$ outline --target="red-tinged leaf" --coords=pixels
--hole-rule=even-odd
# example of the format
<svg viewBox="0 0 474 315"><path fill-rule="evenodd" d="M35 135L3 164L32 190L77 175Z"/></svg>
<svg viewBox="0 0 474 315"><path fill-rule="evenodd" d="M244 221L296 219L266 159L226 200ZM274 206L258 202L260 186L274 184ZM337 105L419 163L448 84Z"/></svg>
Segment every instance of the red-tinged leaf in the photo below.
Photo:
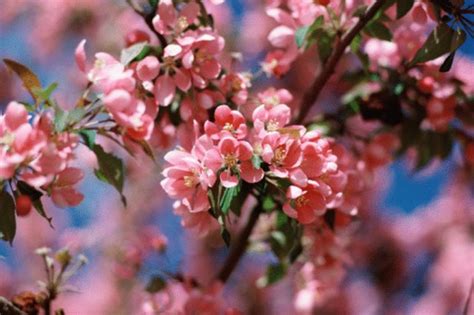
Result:
<svg viewBox="0 0 474 315"><path fill-rule="evenodd" d="M13 60L9 59L3 59L4 62L9 69L14 72L19 76L22 81L24 86L32 96L36 100L35 90L41 89L41 84L39 78L27 67Z"/></svg>

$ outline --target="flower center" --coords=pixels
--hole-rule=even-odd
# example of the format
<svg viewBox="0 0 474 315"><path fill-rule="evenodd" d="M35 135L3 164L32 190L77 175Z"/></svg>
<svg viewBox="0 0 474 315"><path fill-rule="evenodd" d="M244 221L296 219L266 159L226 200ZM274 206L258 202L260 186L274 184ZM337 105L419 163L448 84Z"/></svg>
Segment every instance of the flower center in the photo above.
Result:
<svg viewBox="0 0 474 315"><path fill-rule="evenodd" d="M175 66L175 62L173 57L169 56L168 57L164 57L163 62L165 68L173 68Z"/></svg>
<svg viewBox="0 0 474 315"><path fill-rule="evenodd" d="M275 121L274 120L270 120L267 124L267 130L270 131L277 131L279 128L279 124Z"/></svg>
<svg viewBox="0 0 474 315"><path fill-rule="evenodd" d="M234 154L228 154L224 156L224 163L226 167L231 168L232 168L237 165L237 161L238 161Z"/></svg>
<svg viewBox="0 0 474 315"><path fill-rule="evenodd" d="M189 25L189 24L186 17L182 16L180 17L179 17L177 21L176 28L177 32L180 33L186 29Z"/></svg>
<svg viewBox="0 0 474 315"><path fill-rule="evenodd" d="M309 203L309 201L305 196L302 196L298 197L295 201L295 206L298 208L305 206Z"/></svg>
<svg viewBox="0 0 474 315"><path fill-rule="evenodd" d="M232 90L233 92L237 92L241 90L242 88L242 80L240 79L241 78L235 77L232 81L231 87L232 85Z"/></svg>
<svg viewBox="0 0 474 315"><path fill-rule="evenodd" d="M234 128L233 124L232 124L228 122L224 125L223 129L230 132L234 132Z"/></svg>
<svg viewBox="0 0 474 315"><path fill-rule="evenodd" d="M190 176L188 175L189 176L184 176L184 185L189 188L195 187L197 183L197 179L195 175Z"/></svg>
<svg viewBox="0 0 474 315"><path fill-rule="evenodd" d="M197 51L195 55L197 64L198 63L202 63L206 61L211 59L211 57L209 53L206 51L201 49Z"/></svg>
<svg viewBox="0 0 474 315"><path fill-rule="evenodd" d="M282 147L278 147L275 151L273 159L273 162L278 165L282 165L286 156L286 149Z"/></svg>

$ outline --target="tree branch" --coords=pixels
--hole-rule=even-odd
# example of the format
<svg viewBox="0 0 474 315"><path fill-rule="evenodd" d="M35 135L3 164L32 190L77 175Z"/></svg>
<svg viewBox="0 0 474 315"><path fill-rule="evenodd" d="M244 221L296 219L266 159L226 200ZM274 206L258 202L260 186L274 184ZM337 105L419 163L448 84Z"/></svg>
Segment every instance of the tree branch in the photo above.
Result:
<svg viewBox="0 0 474 315"><path fill-rule="evenodd" d="M301 103L300 110L293 123L299 124L303 123L311 108L318 98L322 90L334 72L337 65L344 53L346 48L350 45L353 40L375 15L378 11L388 0L376 0L367 10L365 14L359 18L358 22L347 31L345 35L342 36L341 40L337 42L333 51L324 65L321 73L317 76L310 89L305 94Z"/></svg>
<svg viewBox="0 0 474 315"><path fill-rule="evenodd" d="M156 6L152 7L149 13L148 14L143 11L134 1L135 0L126 0L127 3L136 13L142 17L149 28L157 37L163 49L167 46L167 42L165 37L163 35L156 31L153 25L153 19L155 16L157 10Z"/></svg>
<svg viewBox="0 0 474 315"><path fill-rule="evenodd" d="M11 303L11 302L6 299L2 297L0 297L0 314L13 315L26 315L26 312L24 312Z"/></svg>
<svg viewBox="0 0 474 315"><path fill-rule="evenodd" d="M260 201L254 208L250 214L247 223L241 232L237 240L233 245L230 252L223 265L221 269L218 273L216 277L219 280L224 283L226 282L234 270L245 253L248 244L248 240L258 220L259 216L262 211Z"/></svg>

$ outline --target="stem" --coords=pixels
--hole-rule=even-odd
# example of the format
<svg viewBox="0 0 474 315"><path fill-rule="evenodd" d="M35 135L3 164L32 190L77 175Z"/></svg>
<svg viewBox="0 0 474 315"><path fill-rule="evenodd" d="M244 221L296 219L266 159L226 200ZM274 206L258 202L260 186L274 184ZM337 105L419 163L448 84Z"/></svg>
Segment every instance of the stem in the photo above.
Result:
<svg viewBox="0 0 474 315"><path fill-rule="evenodd" d="M126 0L127 4L139 15L142 16L145 22L149 28L157 37L160 43L160 44L163 49L167 46L167 42L164 36L155 30L155 29L152 22L156 12L157 8L157 6L152 7L152 8L148 14L147 14L142 10L137 5L134 1L135 0Z"/></svg>
<svg viewBox="0 0 474 315"><path fill-rule="evenodd" d="M304 96L300 106L300 110L293 123L299 124L303 123L311 108L318 98L322 90L334 72L339 61L343 55L345 50L359 33L376 14L379 9L388 1L386 0L376 0L367 10L365 14L359 18L358 22L347 31L345 35L342 36L341 40L337 42L331 55L330 55L321 72L317 77L310 88Z"/></svg>
<svg viewBox="0 0 474 315"><path fill-rule="evenodd" d="M3 311L7 313L5 314L18 315L26 315L26 313L22 311L22 310L18 308L9 301L2 297L0 297L0 311Z"/></svg>
<svg viewBox="0 0 474 315"><path fill-rule="evenodd" d="M52 302L50 298L48 297L44 302L44 306L43 306L45 314L46 315L51 315L51 302Z"/></svg>
<svg viewBox="0 0 474 315"><path fill-rule="evenodd" d="M231 249L230 253L226 259L221 269L218 273L216 277L219 280L224 283L228 280L230 276L235 269L245 252L248 244L248 240L258 220L260 214L262 210L259 202L254 208L250 214L247 223L241 232L237 240L233 245Z"/></svg>

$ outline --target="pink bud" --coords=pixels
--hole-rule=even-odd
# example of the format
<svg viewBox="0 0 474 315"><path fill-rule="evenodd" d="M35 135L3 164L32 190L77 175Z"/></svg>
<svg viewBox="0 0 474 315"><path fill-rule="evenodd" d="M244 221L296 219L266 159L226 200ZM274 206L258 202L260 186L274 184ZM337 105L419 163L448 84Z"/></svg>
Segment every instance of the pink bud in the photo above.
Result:
<svg viewBox="0 0 474 315"><path fill-rule="evenodd" d="M85 73L86 71L86 64L87 56L86 58L85 47L86 41L84 38L78 45L75 51L75 60L78 67L81 72Z"/></svg>
<svg viewBox="0 0 474 315"><path fill-rule="evenodd" d="M112 91L112 92L105 96L104 101L105 105L109 111L114 112L119 112L124 110L130 105L132 101L132 96L126 91L121 89L117 89Z"/></svg>
<svg viewBox="0 0 474 315"><path fill-rule="evenodd" d="M23 105L16 102L10 102L7 107L5 115L5 122L7 127L11 130L15 130L20 126L28 122L28 113L24 106Z"/></svg>

